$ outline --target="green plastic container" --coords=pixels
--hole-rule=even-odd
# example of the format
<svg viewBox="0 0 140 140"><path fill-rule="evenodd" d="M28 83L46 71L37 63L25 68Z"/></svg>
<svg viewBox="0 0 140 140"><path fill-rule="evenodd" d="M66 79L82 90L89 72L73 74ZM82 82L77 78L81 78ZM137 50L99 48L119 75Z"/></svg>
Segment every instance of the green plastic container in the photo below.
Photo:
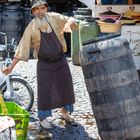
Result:
<svg viewBox="0 0 140 140"><path fill-rule="evenodd" d="M87 18L83 21L82 20L79 24L79 37L80 49L80 51L82 47L82 43L85 41L93 39L99 35L100 34L100 30L98 25L95 20L95 18L89 17Z"/></svg>
<svg viewBox="0 0 140 140"><path fill-rule="evenodd" d="M79 27L77 30L72 32L71 37L71 55L72 61L74 65L80 65L79 58L79 49L80 51L79 47L80 49L79 38ZM73 12L75 13L74 18L77 19L77 21L76 19L78 26L79 24L82 20L85 20L85 18L93 16L92 15L92 10L88 8L78 8L77 11Z"/></svg>
<svg viewBox="0 0 140 140"><path fill-rule="evenodd" d="M71 35L71 55L72 61L74 65L79 65L79 27L77 30L72 32ZM79 26L80 20L78 21L77 19L77 23Z"/></svg>
<svg viewBox="0 0 140 140"><path fill-rule="evenodd" d="M8 112L7 116L9 116L13 118L16 124L16 132L17 140L25 140L27 139L27 135L29 120L30 115L29 112L28 112L20 107L20 106L13 102L5 102L5 104L8 110ZM0 116L3 116L2 109L0 105Z"/></svg>

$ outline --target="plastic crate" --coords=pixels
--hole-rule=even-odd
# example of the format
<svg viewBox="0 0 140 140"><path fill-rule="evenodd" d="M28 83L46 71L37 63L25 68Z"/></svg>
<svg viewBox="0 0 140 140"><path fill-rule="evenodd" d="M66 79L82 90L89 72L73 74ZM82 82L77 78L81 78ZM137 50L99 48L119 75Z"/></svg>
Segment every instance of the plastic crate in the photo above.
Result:
<svg viewBox="0 0 140 140"><path fill-rule="evenodd" d="M29 112L28 112L20 107L20 106L13 102L5 102L5 104L8 110L8 112L7 116L11 116L14 120L16 125L16 132L17 140L25 140L27 139L27 135L29 120L30 115ZM2 109L0 105L0 116L3 116Z"/></svg>

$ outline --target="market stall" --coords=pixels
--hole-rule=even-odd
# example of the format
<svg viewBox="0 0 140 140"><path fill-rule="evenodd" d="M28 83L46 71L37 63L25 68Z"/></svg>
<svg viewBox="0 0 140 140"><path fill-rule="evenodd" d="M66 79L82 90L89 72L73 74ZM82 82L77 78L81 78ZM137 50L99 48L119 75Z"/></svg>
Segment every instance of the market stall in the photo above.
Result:
<svg viewBox="0 0 140 140"><path fill-rule="evenodd" d="M95 4L93 8L92 16L95 17L100 17L100 14L110 10L111 11L118 14L123 14L123 17L119 19L120 22L122 26L121 25L121 30L120 30L122 35L127 38L128 42L129 40L131 50L132 50L135 63L137 70L140 70L140 2L135 0L128 0L128 3L126 4L107 4L109 5L103 4ZM112 16L113 18L113 15Z"/></svg>

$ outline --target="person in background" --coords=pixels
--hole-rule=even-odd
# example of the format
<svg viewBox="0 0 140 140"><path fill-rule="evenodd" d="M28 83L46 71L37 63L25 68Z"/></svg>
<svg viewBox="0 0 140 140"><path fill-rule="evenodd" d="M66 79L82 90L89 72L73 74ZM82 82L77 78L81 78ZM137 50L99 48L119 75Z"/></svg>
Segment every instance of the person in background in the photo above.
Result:
<svg viewBox="0 0 140 140"><path fill-rule="evenodd" d="M52 128L52 127L48 119L49 116L52 116L52 109L61 108L61 112L62 116L65 120L70 122L74 122L74 120L70 115L74 110L73 105L75 102L74 90L73 87L72 78L69 67L64 54L67 50L66 43L63 33L66 32L72 32L72 30L76 30L78 27L73 17L68 17L57 13L51 12L47 12L48 8L48 3L44 0L32 0L31 12L35 17L29 24L26 28L16 50L13 61L11 65L3 69L3 72L6 74L10 73L18 62L21 60L28 61L30 54L30 49L33 48L34 50L34 58L38 58L37 65L37 71L38 101L38 116L40 121L40 126L46 129Z"/></svg>

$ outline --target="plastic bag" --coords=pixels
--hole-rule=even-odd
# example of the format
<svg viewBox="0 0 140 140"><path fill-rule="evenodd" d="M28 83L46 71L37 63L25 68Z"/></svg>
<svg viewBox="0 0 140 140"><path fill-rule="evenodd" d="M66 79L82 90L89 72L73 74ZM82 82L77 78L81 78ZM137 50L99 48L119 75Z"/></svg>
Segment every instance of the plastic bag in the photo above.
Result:
<svg viewBox="0 0 140 140"><path fill-rule="evenodd" d="M14 119L8 116L0 116L0 140L17 140L16 137L16 132Z"/></svg>

